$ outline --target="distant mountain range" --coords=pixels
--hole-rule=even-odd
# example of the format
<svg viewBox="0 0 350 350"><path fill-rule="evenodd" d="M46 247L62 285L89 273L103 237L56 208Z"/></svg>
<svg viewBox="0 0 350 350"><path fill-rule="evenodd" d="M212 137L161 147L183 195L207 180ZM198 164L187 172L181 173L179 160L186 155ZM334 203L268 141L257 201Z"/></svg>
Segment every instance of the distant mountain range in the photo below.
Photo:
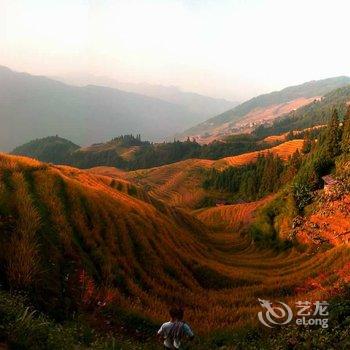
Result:
<svg viewBox="0 0 350 350"><path fill-rule="evenodd" d="M85 145L110 139L116 135L133 133L140 134L145 138L154 141L160 141L205 119L201 114L191 111L185 106L150 97L113 88L92 85L81 87L68 85L58 81L41 76L35 76L24 73L15 72L5 67L0 67L0 150L4 151L9 150L22 143L36 138L54 134L58 134L81 145Z"/></svg>
<svg viewBox="0 0 350 350"><path fill-rule="evenodd" d="M159 99L185 107L190 112L200 115L203 120L224 112L240 103L236 101L230 101L223 99L214 98L191 92L185 92L175 86L154 85L146 83L130 83L122 82L106 77L97 76L86 74L73 74L54 78L58 80L73 85L83 86L92 85L105 86L139 94Z"/></svg>
<svg viewBox="0 0 350 350"><path fill-rule="evenodd" d="M221 139L229 135L250 132L260 125L270 125L277 118L322 97L330 91L350 84L350 77L338 77L306 83L256 97L203 122L207 115L216 108L221 109L234 103L228 101L214 99L191 93L183 93L176 88L146 85L125 85L120 87L136 90L159 97L151 97L114 88L93 85L81 86L73 86L45 77L15 72L5 67L0 67L0 151L6 151L31 140L52 135L59 135L83 146L105 141L122 134L141 134L143 139L154 141L160 141L173 138L183 139L189 136L195 137L200 142L206 143L216 139ZM100 83L108 84L108 80ZM207 114L203 114L203 110L207 110Z"/></svg>
<svg viewBox="0 0 350 350"><path fill-rule="evenodd" d="M249 100L229 110L195 126L176 136L182 138L190 136L195 137L203 141L207 140L211 141L216 138L220 138L226 135L234 133L250 132L254 128L262 124L270 123L275 119L296 109L310 103L326 94L332 90L346 86L350 84L350 78L345 76L341 76L317 81L311 81L300 85L288 87L282 90L260 95Z"/></svg>

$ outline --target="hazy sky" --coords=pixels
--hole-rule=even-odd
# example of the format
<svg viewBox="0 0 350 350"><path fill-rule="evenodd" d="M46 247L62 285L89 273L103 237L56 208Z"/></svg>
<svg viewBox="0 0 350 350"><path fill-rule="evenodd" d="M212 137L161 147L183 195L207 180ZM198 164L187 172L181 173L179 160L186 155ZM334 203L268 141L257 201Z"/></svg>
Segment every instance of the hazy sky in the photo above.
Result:
<svg viewBox="0 0 350 350"><path fill-rule="evenodd" d="M86 72L97 75L105 75L122 81L156 83L166 85L177 85L184 89L221 97L242 99L258 93L269 91L309 80L341 75L350 75L349 19L350 13L350 0L124 0L0 0L0 64L31 73L57 75L75 72Z"/></svg>

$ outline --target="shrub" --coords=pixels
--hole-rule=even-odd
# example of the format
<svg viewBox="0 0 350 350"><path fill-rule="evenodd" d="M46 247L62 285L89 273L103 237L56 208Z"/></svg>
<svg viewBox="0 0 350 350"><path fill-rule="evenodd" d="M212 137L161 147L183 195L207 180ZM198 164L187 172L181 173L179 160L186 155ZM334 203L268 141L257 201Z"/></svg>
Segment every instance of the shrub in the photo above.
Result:
<svg viewBox="0 0 350 350"><path fill-rule="evenodd" d="M312 198L312 192L310 187L308 184L296 183L292 185L292 191L295 202L297 207L299 211L303 211L304 208L311 202Z"/></svg>

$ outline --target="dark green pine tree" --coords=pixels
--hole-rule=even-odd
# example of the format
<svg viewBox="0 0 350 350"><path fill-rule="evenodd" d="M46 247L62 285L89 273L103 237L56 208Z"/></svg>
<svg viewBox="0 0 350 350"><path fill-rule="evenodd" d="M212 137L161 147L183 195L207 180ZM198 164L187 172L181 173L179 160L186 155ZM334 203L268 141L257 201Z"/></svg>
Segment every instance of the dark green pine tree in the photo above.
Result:
<svg viewBox="0 0 350 350"><path fill-rule="evenodd" d="M325 146L327 154L329 157L333 158L340 154L341 128L340 130L339 123L339 119L338 110L334 109L333 113L328 125L327 130L325 142Z"/></svg>
<svg viewBox="0 0 350 350"><path fill-rule="evenodd" d="M349 104L343 123L343 128L341 145L341 149L343 153L350 153L350 106Z"/></svg>
<svg viewBox="0 0 350 350"><path fill-rule="evenodd" d="M307 132L305 136L304 142L302 147L301 152L304 154L310 153L310 152L312 148L312 139L310 133L311 132Z"/></svg>
<svg viewBox="0 0 350 350"><path fill-rule="evenodd" d="M286 183L292 180L298 172L299 169L302 163L302 159L301 154L298 149L290 158L288 164L284 169L283 178L281 182Z"/></svg>

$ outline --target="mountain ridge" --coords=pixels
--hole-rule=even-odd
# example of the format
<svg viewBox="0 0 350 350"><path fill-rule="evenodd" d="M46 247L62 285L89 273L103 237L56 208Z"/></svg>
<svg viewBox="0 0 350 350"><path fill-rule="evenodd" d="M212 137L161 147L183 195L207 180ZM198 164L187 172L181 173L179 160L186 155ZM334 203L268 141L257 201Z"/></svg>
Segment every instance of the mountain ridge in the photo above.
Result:
<svg viewBox="0 0 350 350"><path fill-rule="evenodd" d="M102 76L97 76L86 74L73 74L65 76L57 77L56 75L55 79L77 86L94 85L105 86L139 94L151 97L156 98L183 106L194 113L199 114L204 118L216 115L223 112L229 108L231 108L238 104L237 102L221 98L216 98L193 92L183 90L175 86L170 86L158 85L147 83L131 83L123 82L110 78Z"/></svg>
<svg viewBox="0 0 350 350"><path fill-rule="evenodd" d="M237 106L196 126L189 129L178 135L180 137L200 135L207 133L215 132L215 128L217 128L221 125L228 123L228 128L234 128L235 124L239 122L242 123L245 117L256 108L266 108L266 107L290 102L299 98L318 98L331 91L344 86L350 85L350 77L344 76L339 76L320 80L314 80L297 85L287 87L281 90L275 91L257 96L244 102ZM290 110L293 110L293 105ZM281 115L276 115L277 117Z"/></svg>
<svg viewBox="0 0 350 350"><path fill-rule="evenodd" d="M117 134L129 133L142 134L146 137L153 140L161 140L172 134L174 130L181 130L185 124L190 126L194 120L200 120L200 116L189 111L184 107L165 101L116 89L95 86L81 87L72 86L45 77L16 72L6 67L0 67L0 121L2 125L0 132L0 150L8 150L27 140L58 134L75 142L83 145L110 138Z"/></svg>

